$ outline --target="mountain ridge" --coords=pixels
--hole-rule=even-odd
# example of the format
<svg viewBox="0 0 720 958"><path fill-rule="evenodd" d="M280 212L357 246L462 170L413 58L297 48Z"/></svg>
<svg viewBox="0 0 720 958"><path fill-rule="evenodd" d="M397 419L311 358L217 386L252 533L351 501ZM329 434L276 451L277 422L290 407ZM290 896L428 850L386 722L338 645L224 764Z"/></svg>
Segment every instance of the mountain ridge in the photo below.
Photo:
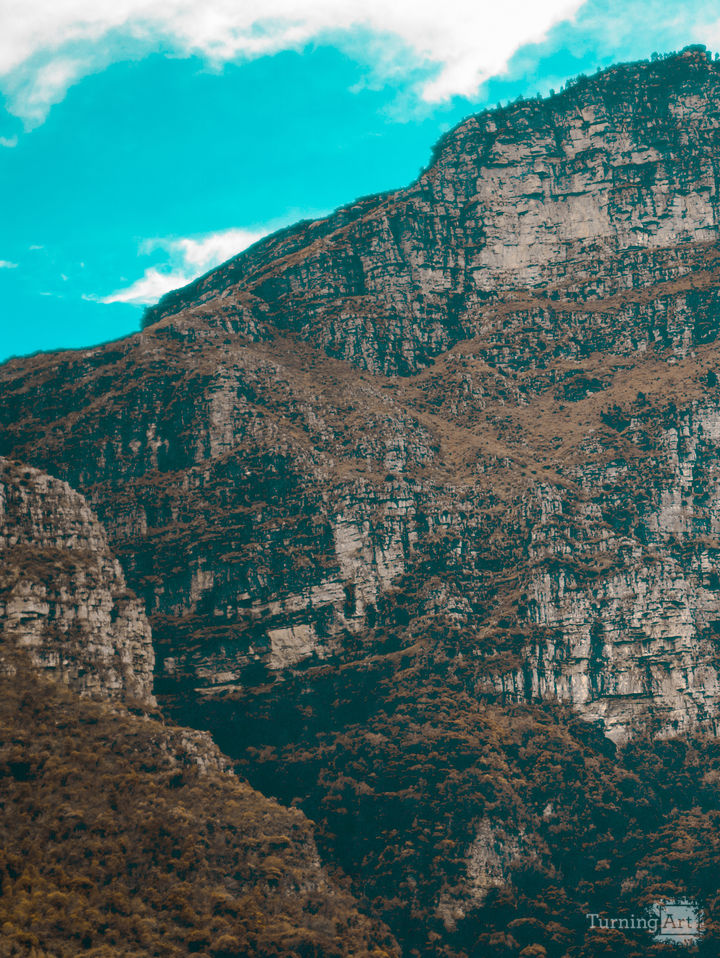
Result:
<svg viewBox="0 0 720 958"><path fill-rule="evenodd" d="M666 188L678 203L685 202L681 185L660 181L653 193L652 168L659 155L647 146L654 128L681 146L684 133L675 128L683 116L699 137L717 128L717 110L709 116L707 130L682 96L685 86L705 87L711 103L717 101L717 68L700 48L689 48L678 56L652 63L624 65L580 81L565 92L545 100L533 100L470 117L442 138L427 169L408 187L358 201L317 222L305 222L270 237L180 291L169 294L147 316L145 326L182 311L183 302L196 306L209 298L239 331L274 315L282 327L294 328L329 352L376 371L410 374L458 340L470 337L477 321L472 314L487 305L488 290L517 294L518 286L531 287L562 279L562 261L580 241L608 229L602 207L585 209L580 201L588 192L578 180L589 152L620 150L628 162L608 169L614 179L607 184L617 199L633 188L624 171L644 170L650 181L645 202L653 204ZM496 226L483 222L483 214L509 190L510 203L525 203L520 215L541 224L549 214L556 218L546 236L505 214ZM642 227L643 216L624 228L639 247L656 245L663 226L673 247L676 213L659 210L654 229ZM693 239L716 239L715 217L698 191L687 199L697 208L685 210ZM348 297L346 313L325 316L322 289L315 297L307 285L315 277L313 262L324 257L338 260L316 276L326 283L332 276L331 299ZM637 130L632 119L632 99L641 90L658 88L667 102L657 107L650 123ZM518 263L510 287L501 263L504 247L513 255L550 256L544 271ZM619 138L605 145L601 129L608 124L607 109L614 109L613 122L622 121L628 142L623 151ZM390 339L390 356L362 326L380 321ZM517 154L518 143L542 136L531 164ZM403 330L403 309L413 323L414 347ZM422 250L422 232L432 239L437 253ZM514 246L506 242L521 227L528 235ZM288 296L289 289L311 322L297 319L298 307ZM345 348L341 337L360 339L352 353ZM550 129L548 121L563 115L563 128ZM633 136L646 155L631 152ZM667 264L666 278L683 266ZM519 194L512 177L525 179ZM633 78L630 91L623 88L625 78ZM339 323L339 330L323 329L325 324ZM383 287L374 283L380 266ZM232 305L233 291L244 294Z"/></svg>

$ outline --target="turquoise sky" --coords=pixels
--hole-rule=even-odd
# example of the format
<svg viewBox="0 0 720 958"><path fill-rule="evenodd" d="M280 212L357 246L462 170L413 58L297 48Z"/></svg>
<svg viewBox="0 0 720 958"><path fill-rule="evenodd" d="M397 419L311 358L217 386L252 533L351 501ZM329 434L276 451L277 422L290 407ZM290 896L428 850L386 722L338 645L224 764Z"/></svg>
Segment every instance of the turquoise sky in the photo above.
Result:
<svg viewBox="0 0 720 958"><path fill-rule="evenodd" d="M434 10L401 2L391 16L380 3L366 20L347 2L347 24L318 1L273 0L274 21L261 21L241 6L217 0L217 24L196 23L182 0L159 4L156 19L146 17L155 0L94 1L92 20L77 21L78 1L61 0L44 34L37 25L42 0L30 0L25 14L5 13L0 4L0 157L0 359L41 349L94 344L137 329L146 302L200 273L263 234L302 217L320 215L359 196L409 183L428 160L432 145L447 128L483 106L560 87L566 79L619 60L636 59L703 41L714 51L720 39L720 10L714 21L705 3L548 1L545 20L517 33L524 2L515 0L500 14L497 4L448 1ZM446 17L436 31L431 17Z"/></svg>

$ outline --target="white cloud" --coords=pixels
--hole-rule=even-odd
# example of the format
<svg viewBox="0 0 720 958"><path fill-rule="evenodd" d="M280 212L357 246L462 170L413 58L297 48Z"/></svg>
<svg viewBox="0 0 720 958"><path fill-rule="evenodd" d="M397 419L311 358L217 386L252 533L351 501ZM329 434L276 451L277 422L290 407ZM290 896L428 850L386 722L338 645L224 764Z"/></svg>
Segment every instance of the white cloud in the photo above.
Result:
<svg viewBox="0 0 720 958"><path fill-rule="evenodd" d="M159 47L181 55L198 54L217 64L302 46L310 40L330 37L340 45L360 29L390 40L413 55L414 66L434 67L434 75L419 92L427 101L440 101L456 94L473 95L484 80L503 71L512 55L525 44L541 40L554 24L574 17L584 0L445 0L439 9L436 0L265 0L262 5L230 0L57 0L0 0L0 77L12 111L23 117L28 128L37 124L73 81L133 51L137 55ZM380 71L398 70L396 60L379 55L374 67Z"/></svg>
<svg viewBox="0 0 720 958"><path fill-rule="evenodd" d="M179 261L196 271L198 275L210 269L248 247L267 234L267 230L251 230L236 228L217 232L198 239L194 238L162 238L146 240L141 246L141 253L149 253L159 249L165 250L174 261Z"/></svg>
<svg viewBox="0 0 720 958"><path fill-rule="evenodd" d="M79 60L61 57L51 60L38 69L15 77L10 77L6 89L9 96L13 112L24 119L26 129L31 129L43 122L51 106L62 101L69 86L84 73L86 64Z"/></svg>
<svg viewBox="0 0 720 958"><path fill-rule="evenodd" d="M166 293L172 290L186 285L193 277L188 274L180 272L161 272L153 267L146 270L143 276L128 287L117 291L98 300L103 304L117 303L127 303L141 305L154 303Z"/></svg>
<svg viewBox="0 0 720 958"><path fill-rule="evenodd" d="M228 229L199 238L150 239L141 243L140 254L145 255L161 250L165 253L167 262L159 268L155 266L146 269L143 276L132 284L98 300L106 304L118 302L144 305L154 303L167 292L182 286L245 249L267 234L267 230Z"/></svg>
<svg viewBox="0 0 720 958"><path fill-rule="evenodd" d="M0 260L0 269L13 269L17 268L18 264L17 263L5 260Z"/></svg>
<svg viewBox="0 0 720 958"><path fill-rule="evenodd" d="M17 146L18 142L18 137L16 136L8 137L0 137L0 147L13 148Z"/></svg>
<svg viewBox="0 0 720 958"><path fill-rule="evenodd" d="M713 19L702 24L699 30L696 31L699 39L706 44L712 50L720 50L720 19Z"/></svg>

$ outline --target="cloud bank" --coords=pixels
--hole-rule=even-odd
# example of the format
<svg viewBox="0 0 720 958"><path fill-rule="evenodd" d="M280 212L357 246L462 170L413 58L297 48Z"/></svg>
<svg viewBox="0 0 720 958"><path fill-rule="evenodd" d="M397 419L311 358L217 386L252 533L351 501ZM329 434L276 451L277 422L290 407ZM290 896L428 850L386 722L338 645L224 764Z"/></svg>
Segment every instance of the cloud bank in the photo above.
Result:
<svg viewBox="0 0 720 958"><path fill-rule="evenodd" d="M554 25L574 17L584 0L445 0L440 11L436 2L421 0L264 0L262 5L237 0L61 0L0 0L0 83L10 109L31 128L42 122L50 107L61 100L72 83L118 59L159 50L178 55L199 55L215 65L301 47L313 40L330 39L338 45L363 30L411 55L414 64L431 70L418 93L427 102L439 102L456 95L473 96L485 79L502 72L515 52L524 45L542 40ZM397 59L389 55L376 56L372 67L380 73L397 71Z"/></svg>

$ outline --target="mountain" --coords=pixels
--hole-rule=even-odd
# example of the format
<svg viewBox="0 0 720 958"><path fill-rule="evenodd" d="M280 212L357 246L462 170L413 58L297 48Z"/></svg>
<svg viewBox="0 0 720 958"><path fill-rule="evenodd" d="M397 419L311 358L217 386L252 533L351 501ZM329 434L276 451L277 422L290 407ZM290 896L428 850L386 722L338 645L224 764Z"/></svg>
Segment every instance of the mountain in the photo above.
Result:
<svg viewBox="0 0 720 958"><path fill-rule="evenodd" d="M211 734L254 788L304 810L316 823L320 853L348 873L361 907L387 924L407 955L595 955L662 954L645 936L587 933L586 912L625 914L669 895L702 897L709 925L702 947L714 955L718 722L720 714L720 388L717 338L720 274L720 64L695 46L679 54L579 78L562 93L471 116L441 140L428 167L409 188L358 201L324 219L283 230L158 303L135 336L97 348L14 359L0 367L0 453L47 471L86 495L153 630L155 696L168 716Z"/></svg>
<svg viewBox="0 0 720 958"><path fill-rule="evenodd" d="M3 955L69 958L80 953L96 956L167 955L253 956L302 954L388 956L399 953L388 931L359 913L353 897L320 864L311 824L299 810L284 808L238 780L208 734L163 722L151 694L152 656L150 629L135 597L126 588L117 561L111 557L101 526L83 498L64 483L14 461L0 460L0 778L3 799L0 808L0 919Z"/></svg>

